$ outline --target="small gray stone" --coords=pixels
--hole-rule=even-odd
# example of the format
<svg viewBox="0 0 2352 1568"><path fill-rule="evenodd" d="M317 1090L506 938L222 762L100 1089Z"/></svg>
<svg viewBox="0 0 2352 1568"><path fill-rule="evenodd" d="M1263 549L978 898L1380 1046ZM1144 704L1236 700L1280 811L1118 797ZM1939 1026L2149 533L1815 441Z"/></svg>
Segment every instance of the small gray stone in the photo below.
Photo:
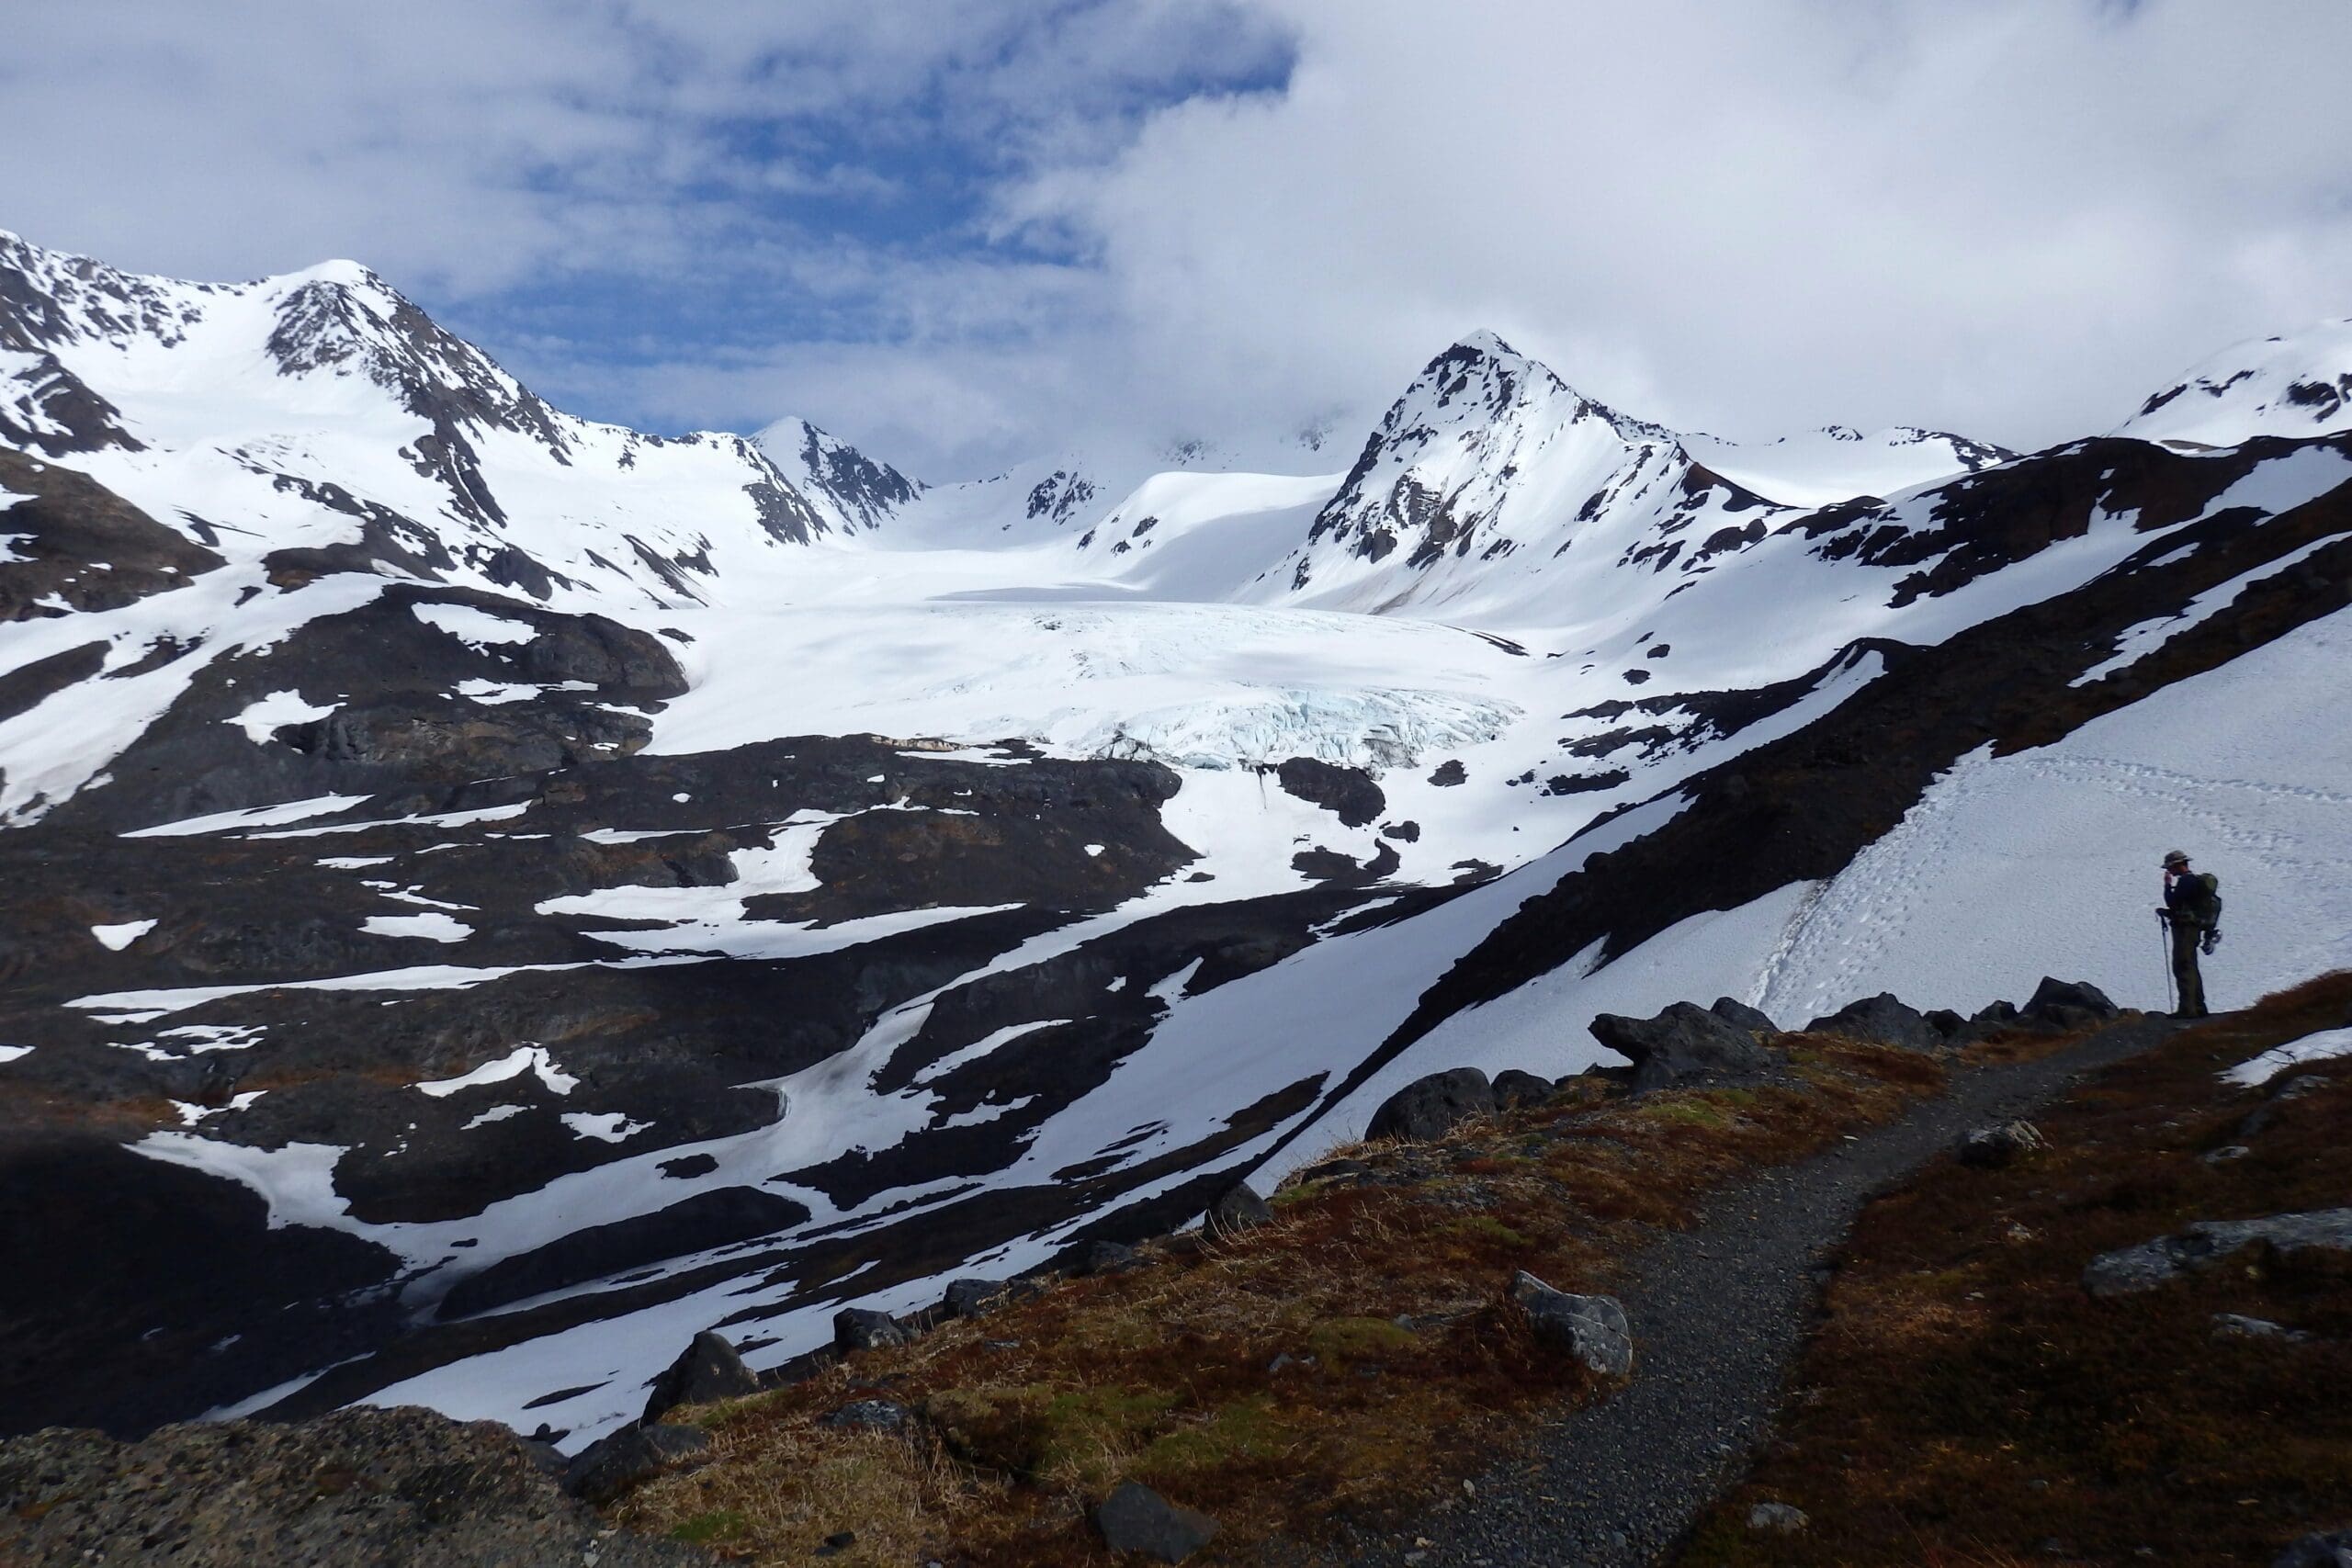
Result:
<svg viewBox="0 0 2352 1568"><path fill-rule="evenodd" d="M1558 1291L1522 1269L1515 1274L1509 1291L1539 1338L1561 1347L1597 1374L1608 1377L1629 1377L1634 1359L1629 1323L1621 1303L1613 1297L1579 1295Z"/></svg>
<svg viewBox="0 0 2352 1568"><path fill-rule="evenodd" d="M1973 1129L1963 1136L1956 1155L1962 1164L1979 1168L1996 1169L2007 1168L2020 1156L2046 1149L2047 1142L2033 1124L2022 1120Z"/></svg>
<svg viewBox="0 0 2352 1568"><path fill-rule="evenodd" d="M913 1421L913 1413L905 1405L888 1399L875 1398L856 1401L840 1407L820 1418L819 1424L827 1427L899 1431L907 1429Z"/></svg>
<svg viewBox="0 0 2352 1568"><path fill-rule="evenodd" d="M2209 1165L2217 1165L2232 1162L2247 1156L2252 1151L2247 1145L2241 1144L2232 1144L2216 1148L2200 1156L2201 1161Z"/></svg>
<svg viewBox="0 0 2352 1568"><path fill-rule="evenodd" d="M1095 1524L1112 1551L1141 1552L1167 1563L1181 1562L1212 1540L1219 1529L1215 1520L1198 1511L1174 1505L1150 1488L1133 1482L1122 1482L1095 1511Z"/></svg>
<svg viewBox="0 0 2352 1568"><path fill-rule="evenodd" d="M1236 1182L1219 1194L1207 1209L1204 1226L1210 1235L1220 1238L1232 1237L1272 1220L1272 1212L1263 1198L1245 1182Z"/></svg>
<svg viewBox="0 0 2352 1568"><path fill-rule="evenodd" d="M2218 1339L2238 1339L2265 1340L2292 1344L2310 1343L2316 1337L2306 1330L2292 1329L2272 1321L2237 1314L2216 1314L2212 1321L2212 1336Z"/></svg>
<svg viewBox="0 0 2352 1568"><path fill-rule="evenodd" d="M1768 1502L1753 1506L1747 1517L1747 1527L1752 1530L1785 1534L1792 1534L1804 1530L1809 1524L1809 1516L1801 1509L1784 1503Z"/></svg>
<svg viewBox="0 0 2352 1568"><path fill-rule="evenodd" d="M571 1461L564 1474L564 1489L594 1505L604 1505L684 1459L707 1448L710 1438L700 1429L682 1425L647 1424L625 1427L586 1449Z"/></svg>
<svg viewBox="0 0 2352 1568"><path fill-rule="evenodd" d="M2306 1535L2294 1542L2273 1561L2272 1568L2352 1568L2352 1528L2327 1532Z"/></svg>
<svg viewBox="0 0 2352 1568"><path fill-rule="evenodd" d="M836 1314L834 1320L834 1343L836 1349L844 1353L904 1345L911 1338L905 1326L889 1314L874 1309L844 1308Z"/></svg>

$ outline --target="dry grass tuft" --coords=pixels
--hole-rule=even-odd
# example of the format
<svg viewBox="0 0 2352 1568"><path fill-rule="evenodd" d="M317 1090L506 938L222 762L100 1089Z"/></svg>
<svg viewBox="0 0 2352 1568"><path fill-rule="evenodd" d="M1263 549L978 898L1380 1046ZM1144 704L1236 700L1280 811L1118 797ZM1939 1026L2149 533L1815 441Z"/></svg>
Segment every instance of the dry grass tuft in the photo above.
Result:
<svg viewBox="0 0 2352 1568"><path fill-rule="evenodd" d="M2244 1123L2265 1096L2222 1084L2221 1072L2277 1044L2352 1020L2352 973L2336 973L2266 998L2252 1010L2185 1031L2154 1052L2109 1071L2036 1120L2052 1147L1997 1172L1939 1162L1863 1213L1801 1367L1779 1440L1744 1486L1702 1523L1686 1564L2133 1562L2148 1549L2168 1562L2264 1563L2296 1536L2352 1519L2352 1281L2277 1268L2256 1257L2139 1295L2094 1302L2079 1287L2083 1268L2095 1255L2176 1231L2189 1222L2340 1206L2352 1189L2352 1059L2298 1066L2327 1087L2278 1107L2271 1124L2249 1134ZM2315 1335L2310 1343L2215 1338L2219 1313L2257 1316ZM1794 1503L1813 1520L1803 1534L1780 1538L1746 1529L1747 1510L1763 1500ZM2252 1152L2215 1162L2202 1156L2240 1145Z"/></svg>
<svg viewBox="0 0 2352 1568"><path fill-rule="evenodd" d="M1917 1055L1818 1036L1788 1037L1784 1080L1753 1089L1686 1089L1632 1100L1607 1079L1576 1079L1545 1105L1491 1118L1430 1145L1364 1144L1332 1154L1366 1162L1370 1172L1293 1184L1276 1195L1273 1222L1227 1241L1177 1237L1151 1249L1149 1266L1125 1274L1069 1280L976 1323L950 1323L910 1346L862 1354L805 1383L696 1413L716 1438L709 1462L639 1488L615 1510L632 1528L695 1539L729 1558L796 1563L837 1531L857 1533L837 1562L903 1563L927 1555L977 1565L1104 1562L1085 1513L1118 1479L1136 1478L1220 1520L1219 1552L1245 1559L1272 1542L1313 1543L1345 1525L1396 1521L1471 1471L1544 1409L1587 1394L1589 1374L1536 1344L1501 1297L1512 1271L1524 1268L1565 1290L1605 1290L1652 1227L1686 1224L1703 1190L1761 1164L1799 1158L1942 1086L1944 1068ZM856 1398L900 1400L922 1415L910 1437L829 1429L820 1418Z"/></svg>

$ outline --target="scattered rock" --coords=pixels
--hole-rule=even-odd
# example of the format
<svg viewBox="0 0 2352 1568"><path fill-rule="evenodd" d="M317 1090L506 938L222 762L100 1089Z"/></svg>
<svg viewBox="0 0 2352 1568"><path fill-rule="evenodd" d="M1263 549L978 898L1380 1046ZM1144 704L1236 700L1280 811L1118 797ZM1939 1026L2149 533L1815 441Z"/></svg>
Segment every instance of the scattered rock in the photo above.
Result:
<svg viewBox="0 0 2352 1568"><path fill-rule="evenodd" d="M1142 1260L1136 1249L1124 1244L1104 1240L1097 1240L1082 1244L1077 1248L1070 1272L1090 1277L1117 1273L1141 1266Z"/></svg>
<svg viewBox="0 0 2352 1568"><path fill-rule="evenodd" d="M1932 1050L1945 1042L1925 1017L1889 992L1853 1002L1832 1014L1810 1021L1805 1032L1833 1034L1855 1040L1923 1052Z"/></svg>
<svg viewBox="0 0 2352 1568"><path fill-rule="evenodd" d="M1717 998L1709 1010L1727 1023L1760 1034L1778 1033L1778 1028L1770 1017L1759 1010L1725 996Z"/></svg>
<svg viewBox="0 0 2352 1568"><path fill-rule="evenodd" d="M1465 1121L1493 1114L1498 1108L1494 1091L1485 1074L1476 1068L1464 1067L1429 1075L1406 1085L1377 1108L1365 1132L1368 1138L1395 1138L1421 1143L1436 1139Z"/></svg>
<svg viewBox="0 0 2352 1568"><path fill-rule="evenodd" d="M1631 1374L1634 1358L1629 1324L1622 1305L1614 1297L1577 1295L1556 1290L1523 1269L1513 1275L1509 1295L1520 1306L1538 1337L1563 1348L1598 1375L1622 1378Z"/></svg>
<svg viewBox="0 0 2352 1568"><path fill-rule="evenodd" d="M2272 1568L2352 1568L2352 1528L2328 1532L2307 1535L2295 1541L2273 1562Z"/></svg>
<svg viewBox="0 0 2352 1568"><path fill-rule="evenodd" d="M760 1386L757 1377L745 1365L732 1345L720 1335L707 1330L695 1336L686 1349L654 1382L641 1420L650 1423L679 1404L700 1404L757 1393Z"/></svg>
<svg viewBox="0 0 2352 1568"><path fill-rule="evenodd" d="M1551 1081L1532 1073L1519 1069L1507 1069L1495 1076L1491 1086L1498 1107L1504 1109L1514 1109L1540 1104L1550 1099L1554 1089Z"/></svg>
<svg viewBox="0 0 2352 1568"><path fill-rule="evenodd" d="M1984 1169L2005 1168L2019 1157L2048 1148L2047 1141L2032 1123L2021 1120L1974 1129L1964 1135L1956 1153L1961 1164Z"/></svg>
<svg viewBox="0 0 2352 1568"><path fill-rule="evenodd" d="M572 1460L562 1475L565 1491L600 1506L708 1446L709 1438L700 1428L680 1425L652 1423L627 1426L589 1447Z"/></svg>
<svg viewBox="0 0 2352 1568"><path fill-rule="evenodd" d="M839 1555L855 1543L857 1538L854 1531L840 1531L827 1536L812 1555L819 1558L828 1558Z"/></svg>
<svg viewBox="0 0 2352 1568"><path fill-rule="evenodd" d="M1634 1065L1634 1086L1639 1093L1697 1078L1759 1072L1769 1067L1771 1060L1749 1029L1728 1021L1716 1012L1678 1001L1648 1020L1603 1013L1593 1020L1589 1031L1600 1043L1628 1057Z"/></svg>
<svg viewBox="0 0 2352 1568"><path fill-rule="evenodd" d="M1209 1235L1220 1238L1229 1237L1270 1222L1273 1213L1265 1200L1245 1182L1237 1182L1223 1190L1207 1210L1204 1224Z"/></svg>
<svg viewBox="0 0 2352 1568"><path fill-rule="evenodd" d="M943 1310L951 1317L969 1319L984 1316L1003 1303L1010 1289L1006 1281L986 1279L970 1278L954 1280L946 1287L943 1300Z"/></svg>
<svg viewBox="0 0 2352 1568"><path fill-rule="evenodd" d="M2308 1331L2290 1328L2272 1321L2237 1314L2223 1313L2215 1314L2212 1323L2212 1334L2215 1338L2267 1340L2298 1344L2312 1342L2316 1337Z"/></svg>
<svg viewBox="0 0 2352 1568"><path fill-rule="evenodd" d="M872 1309L845 1308L836 1314L834 1319L834 1346L842 1353L903 1345L911 1338L905 1326L888 1313Z"/></svg>
<svg viewBox="0 0 2352 1568"><path fill-rule="evenodd" d="M2257 1247L2273 1259L2290 1267L2317 1266L2340 1269L2352 1263L2352 1207L2229 1222L2197 1222L2182 1233L2098 1256L2085 1269L2082 1287L2094 1298L2106 1299L2159 1288L2182 1274L2208 1269L2249 1247Z"/></svg>
<svg viewBox="0 0 2352 1568"><path fill-rule="evenodd" d="M2329 1079L2314 1074L2302 1074L2277 1082L2267 1093L2266 1101L2245 1118L2236 1133L2239 1141L2250 1141L2278 1122L2285 1106L2327 1086Z"/></svg>
<svg viewBox="0 0 2352 1568"><path fill-rule="evenodd" d="M2095 1021L2105 1021L2118 1017L2120 1009L2101 989L2086 982L2066 982L2044 976L2021 1012L2028 1017L2075 1027L2077 1015L2086 1014Z"/></svg>
<svg viewBox="0 0 2352 1568"><path fill-rule="evenodd" d="M1122 1482L1095 1511L1095 1524L1112 1551L1141 1552L1167 1563L1179 1563L1213 1540L1218 1528L1215 1520L1198 1511L1171 1504L1154 1490L1135 1482Z"/></svg>
<svg viewBox="0 0 2352 1568"><path fill-rule="evenodd" d="M821 1417L819 1424L827 1427L899 1431L907 1430L914 1419L913 1413L908 1406L888 1399L873 1398L856 1401L840 1407Z"/></svg>
<svg viewBox="0 0 2352 1568"><path fill-rule="evenodd" d="M1754 1505L1747 1517L1747 1526L1750 1530L1784 1534L1793 1534L1803 1531L1809 1524L1809 1516L1804 1511L1791 1505L1774 1502Z"/></svg>
<svg viewBox="0 0 2352 1568"><path fill-rule="evenodd" d="M1466 773L1464 765L1458 759L1449 759L1433 771L1427 782L1434 786L1446 787L1460 785L1465 782Z"/></svg>

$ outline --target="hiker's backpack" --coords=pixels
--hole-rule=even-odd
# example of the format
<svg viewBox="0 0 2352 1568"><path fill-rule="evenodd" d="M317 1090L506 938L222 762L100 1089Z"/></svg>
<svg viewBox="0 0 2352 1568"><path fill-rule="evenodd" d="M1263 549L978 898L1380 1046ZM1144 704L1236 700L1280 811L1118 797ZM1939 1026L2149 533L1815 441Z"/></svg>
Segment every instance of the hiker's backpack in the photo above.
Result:
<svg viewBox="0 0 2352 1568"><path fill-rule="evenodd" d="M2222 906L2222 901L2218 892L2218 876L2210 873L2190 873L2188 880L2194 890L2188 901L2189 915L2199 929L2207 932L2218 932Z"/></svg>

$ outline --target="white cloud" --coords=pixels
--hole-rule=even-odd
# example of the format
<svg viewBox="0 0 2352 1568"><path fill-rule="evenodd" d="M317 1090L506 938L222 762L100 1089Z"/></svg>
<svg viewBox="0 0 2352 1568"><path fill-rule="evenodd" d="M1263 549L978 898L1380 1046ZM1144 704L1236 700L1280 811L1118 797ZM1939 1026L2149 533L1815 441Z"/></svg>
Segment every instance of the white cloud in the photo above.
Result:
<svg viewBox="0 0 2352 1568"><path fill-rule="evenodd" d="M2112 424L2177 369L2233 339L2352 312L2352 141L2339 127L2352 7L2298 0L1493 0L1446 8L1399 0L796 0L796 4L421 0L392 9L254 0L228 8L19 6L0 68L0 224L135 267L233 277L354 254L447 312L560 400L667 423L753 424L797 412L933 477L1110 438L1280 433L1340 409L1365 418L1453 335L1492 325L1593 394L1648 416L1745 436L1824 423L1926 423L2029 446ZM1170 96L1266 73L1291 47L1297 63L1280 94Z"/></svg>

